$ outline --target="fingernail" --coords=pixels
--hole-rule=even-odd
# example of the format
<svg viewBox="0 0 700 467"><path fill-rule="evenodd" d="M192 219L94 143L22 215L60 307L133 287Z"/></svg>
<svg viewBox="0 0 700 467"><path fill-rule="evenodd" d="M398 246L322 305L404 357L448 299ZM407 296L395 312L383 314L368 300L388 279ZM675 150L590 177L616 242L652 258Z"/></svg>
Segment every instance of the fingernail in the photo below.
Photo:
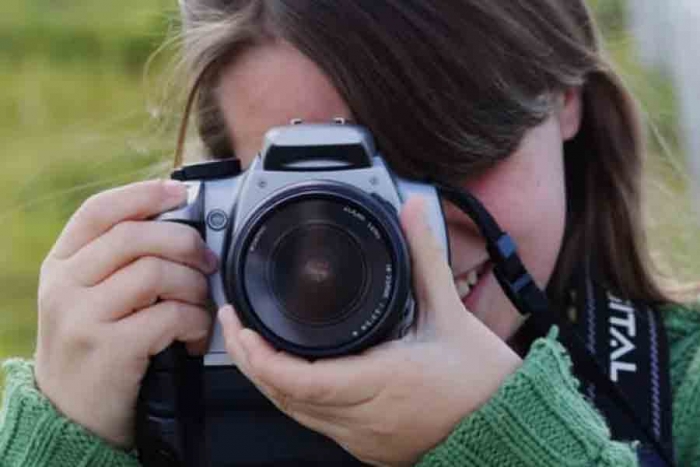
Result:
<svg viewBox="0 0 700 467"><path fill-rule="evenodd" d="M225 316L228 314L233 313L233 309L230 305L226 305L222 307L221 307L218 312L218 318L222 325L223 326L225 327L225 323L230 320L230 316Z"/></svg>
<svg viewBox="0 0 700 467"><path fill-rule="evenodd" d="M164 187L168 196L179 199L185 197L187 190L187 186L183 183L179 181L175 180L166 180L164 183Z"/></svg>

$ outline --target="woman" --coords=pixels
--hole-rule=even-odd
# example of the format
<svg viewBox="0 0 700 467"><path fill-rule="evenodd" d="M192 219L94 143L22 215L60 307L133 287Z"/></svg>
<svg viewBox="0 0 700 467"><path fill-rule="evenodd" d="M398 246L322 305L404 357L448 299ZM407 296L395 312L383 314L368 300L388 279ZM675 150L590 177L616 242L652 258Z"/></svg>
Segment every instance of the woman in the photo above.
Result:
<svg viewBox="0 0 700 467"><path fill-rule="evenodd" d="M417 0L371 0L352 2L325 0L182 0L185 62L193 87L200 135L212 158L238 157L246 167L258 151L265 130L297 118L313 123L341 117L368 127L392 168L404 176L436 179L471 191L515 240L523 262L563 318L580 271L588 267L595 283L616 296L658 306L669 304L662 315L669 342L676 459L681 466L699 463L697 384L700 377L691 373L700 343L700 317L690 308L672 304L653 274L640 214L643 147L634 103L602 56L592 20L583 1L493 2L489 0L461 0L439 4ZM450 240L451 268L447 265L424 222L419 201L406 203L400 218L411 248L419 313L418 323L406 338L378 346L358 356L312 363L275 351L252 330L244 330L230 306L219 310L229 352L240 368L279 409L310 428L328 436L361 461L377 465L637 465L640 461L637 439L612 439L606 420L582 393L556 331L530 340L520 332L522 320L494 278L484 243L471 220L446 202L445 211ZM128 451L133 447L135 402L148 359L175 340L186 341L191 352L201 352L212 320L204 308L207 295L205 276L216 269L216 257L191 228L144 221L184 201L183 187L174 183L146 182L107 192L88 200L72 218L43 265L39 295L39 332L33 382L31 362L10 362L5 426L0 451L14 465L71 465L103 458L107 465L138 465Z"/></svg>

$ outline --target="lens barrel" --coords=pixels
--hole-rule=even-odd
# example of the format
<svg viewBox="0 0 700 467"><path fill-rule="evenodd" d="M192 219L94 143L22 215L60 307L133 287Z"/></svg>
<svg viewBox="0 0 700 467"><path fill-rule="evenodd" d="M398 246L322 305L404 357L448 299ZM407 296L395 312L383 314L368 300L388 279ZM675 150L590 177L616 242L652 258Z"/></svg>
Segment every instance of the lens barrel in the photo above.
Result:
<svg viewBox="0 0 700 467"><path fill-rule="evenodd" d="M405 320L410 302L410 260L395 209L384 200L345 183L324 181L292 185L263 202L248 218L230 243L224 266L224 281L227 295L246 324L259 332L279 349L304 356L318 358L342 355L357 352L384 339Z"/></svg>

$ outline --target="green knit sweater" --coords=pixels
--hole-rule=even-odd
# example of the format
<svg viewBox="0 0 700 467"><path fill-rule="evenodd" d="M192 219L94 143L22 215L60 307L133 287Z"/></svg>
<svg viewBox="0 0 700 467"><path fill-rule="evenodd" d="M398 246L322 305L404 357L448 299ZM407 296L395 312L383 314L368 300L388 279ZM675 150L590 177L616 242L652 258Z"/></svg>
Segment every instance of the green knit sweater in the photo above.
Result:
<svg viewBox="0 0 700 467"><path fill-rule="evenodd" d="M578 383L571 373L569 356L553 334L534 343L521 368L506 381L488 403L462 421L446 440L425 455L419 463L420 467L495 466L629 466L638 465L632 444L610 441L609 431L603 419L578 391ZM140 465L133 454L114 449L92 434L58 414L47 399L35 388L32 362L14 359L3 364L7 376L4 400L0 414L0 465L4 467L71 467L84 466L135 467ZM679 466L700 466L700 307L669 307L663 314L670 347L675 449Z"/></svg>

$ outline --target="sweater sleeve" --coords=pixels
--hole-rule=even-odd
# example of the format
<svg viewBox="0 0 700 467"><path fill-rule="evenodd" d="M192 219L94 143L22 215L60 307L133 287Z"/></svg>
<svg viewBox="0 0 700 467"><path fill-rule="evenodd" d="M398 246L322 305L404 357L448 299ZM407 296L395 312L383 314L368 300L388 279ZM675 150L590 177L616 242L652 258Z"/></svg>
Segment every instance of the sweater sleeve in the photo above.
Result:
<svg viewBox="0 0 700 467"><path fill-rule="evenodd" d="M664 314L667 333L670 346L671 376L673 395L673 435L677 466L695 466L700 465L700 303L697 302L689 305L668 307Z"/></svg>
<svg viewBox="0 0 700 467"><path fill-rule="evenodd" d="M139 463L133 455L113 448L98 437L58 413L48 399L35 387L32 362L14 359L3 363L6 378L4 399L0 411L0 464L4 467L139 467Z"/></svg>
<svg viewBox="0 0 700 467"><path fill-rule="evenodd" d="M556 339L556 330L548 336L535 341L521 367L505 381L494 396L481 408L461 421L449 437L423 457L418 465L424 467L496 466L500 467L533 466L637 466L637 458L633 445L611 441L609 430L603 418L578 390L579 383L571 371L571 360L563 347Z"/></svg>

